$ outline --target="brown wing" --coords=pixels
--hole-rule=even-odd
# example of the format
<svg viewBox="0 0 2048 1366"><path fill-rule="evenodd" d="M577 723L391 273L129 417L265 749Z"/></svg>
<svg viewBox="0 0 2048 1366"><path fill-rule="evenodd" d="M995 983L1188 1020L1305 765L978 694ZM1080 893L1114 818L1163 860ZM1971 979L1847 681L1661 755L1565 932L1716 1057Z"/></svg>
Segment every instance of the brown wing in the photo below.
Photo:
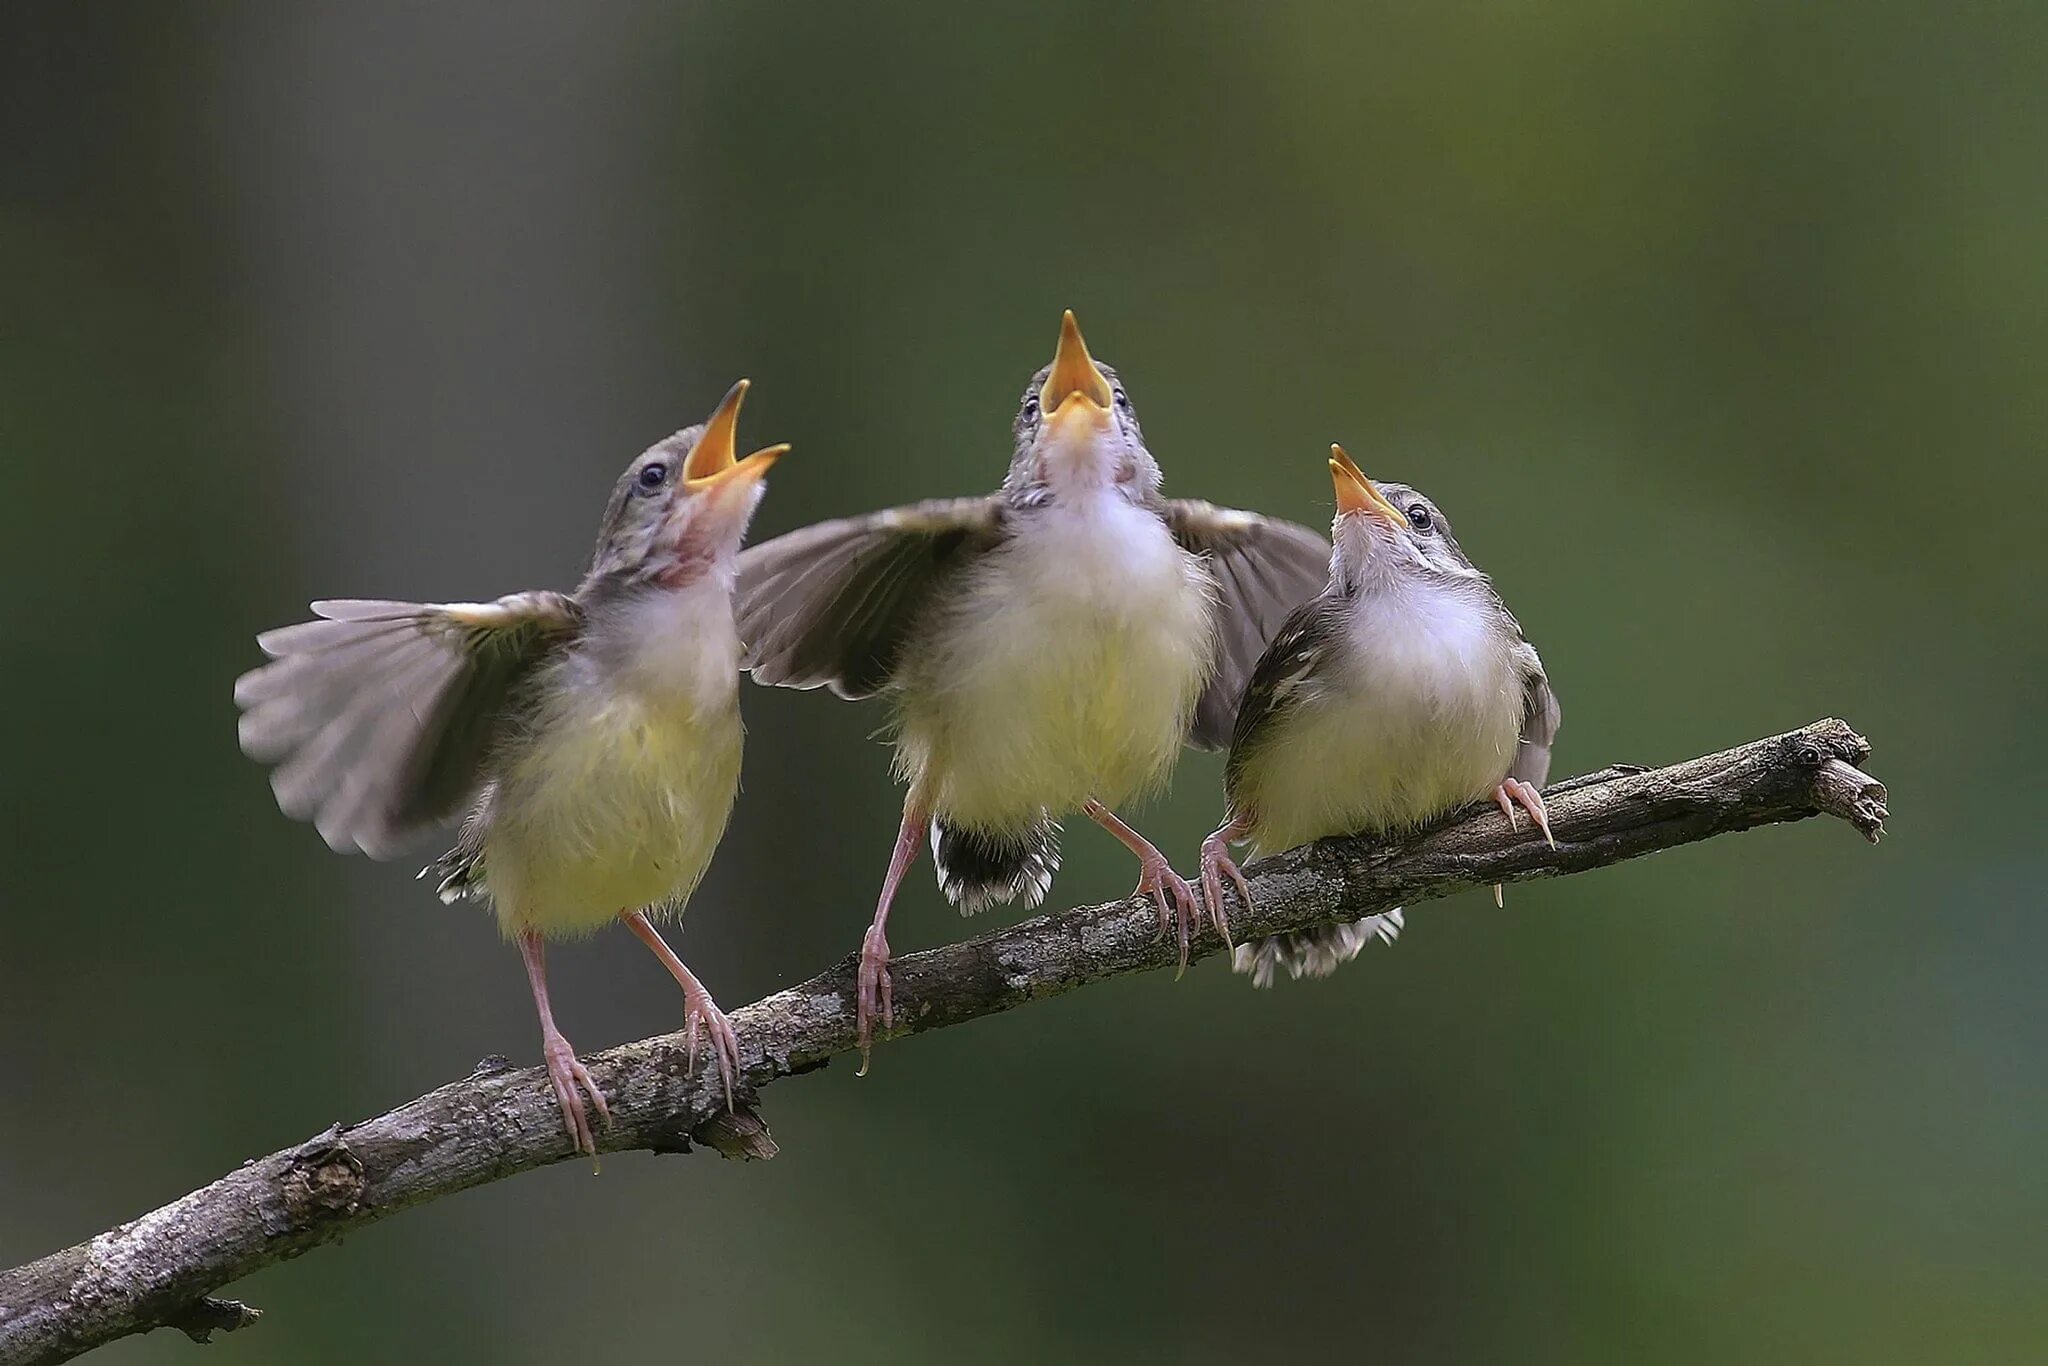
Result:
<svg viewBox="0 0 2048 1366"><path fill-rule="evenodd" d="M535 591L475 604L430 604L367 600L322 601L311 605L318 619L265 632L257 643L273 659L235 682L241 747L254 759L275 766L271 783L286 815L312 821L331 847L387 858L455 815L481 784L483 761L503 722L512 688L550 650L573 636L582 620L574 600L557 593Z"/></svg>
<svg viewBox="0 0 2048 1366"><path fill-rule="evenodd" d="M1546 781L1551 761L1551 750L1561 723L1560 707L1535 650L1524 641L1522 648L1525 655L1524 705L1519 747L1508 773L1541 788Z"/></svg>
<svg viewBox="0 0 2048 1366"><path fill-rule="evenodd" d="M1285 619L1255 666L1245 686L1234 719L1224 777L1226 799L1234 801L1239 781L1247 765L1256 761L1261 746L1271 739L1270 727L1301 704L1305 692L1314 690L1316 677L1324 671L1331 648L1344 631L1341 600L1320 593L1297 608Z"/></svg>
<svg viewBox="0 0 2048 1366"><path fill-rule="evenodd" d="M905 639L937 585L1000 541L1004 506L995 497L933 501L803 528L744 551L739 560L735 615L745 650L743 664L761 684L807 689L825 685L844 698L864 698L884 688L892 678Z"/></svg>
<svg viewBox="0 0 2048 1366"><path fill-rule="evenodd" d="M1267 645L1291 612L1323 589L1329 581L1329 544L1315 532L1295 524L1192 500L1169 500L1165 505L1166 521L1179 543L1190 552L1208 555L1219 589L1218 652L1215 668L1196 709L1189 742L1201 748L1220 748L1230 740L1240 697Z"/></svg>

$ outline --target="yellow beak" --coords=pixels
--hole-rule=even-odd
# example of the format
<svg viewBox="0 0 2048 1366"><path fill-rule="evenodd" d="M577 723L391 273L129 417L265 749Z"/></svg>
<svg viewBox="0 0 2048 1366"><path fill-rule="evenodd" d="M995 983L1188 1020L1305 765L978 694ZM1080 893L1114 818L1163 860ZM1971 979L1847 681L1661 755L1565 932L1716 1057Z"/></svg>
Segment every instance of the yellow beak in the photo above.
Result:
<svg viewBox="0 0 2048 1366"><path fill-rule="evenodd" d="M1339 514L1367 512L1397 530L1406 530L1406 517L1388 501L1373 482L1357 467L1339 445L1332 444L1329 461Z"/></svg>
<svg viewBox="0 0 2048 1366"><path fill-rule="evenodd" d="M736 459L736 427L739 412L751 381L741 378L725 395L707 423L705 431L686 459L683 471L684 483L693 492L703 492L714 486L743 487L759 479L790 447L786 444L761 449L742 459Z"/></svg>
<svg viewBox="0 0 2048 1366"><path fill-rule="evenodd" d="M1077 402L1106 416L1112 402L1112 389L1090 355L1071 309L1064 312L1058 347L1050 372L1041 389L1040 398L1041 410L1050 418L1059 418L1067 412L1069 404Z"/></svg>

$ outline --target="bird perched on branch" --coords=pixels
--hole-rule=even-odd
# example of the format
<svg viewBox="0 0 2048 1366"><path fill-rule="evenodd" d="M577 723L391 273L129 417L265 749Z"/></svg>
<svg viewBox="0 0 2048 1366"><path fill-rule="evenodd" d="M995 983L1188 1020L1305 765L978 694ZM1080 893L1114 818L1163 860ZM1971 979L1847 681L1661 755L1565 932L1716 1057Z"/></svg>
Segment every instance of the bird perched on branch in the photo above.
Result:
<svg viewBox="0 0 2048 1366"><path fill-rule="evenodd" d="M1414 827L1489 796L1515 824L1519 807L1551 839L1541 788L1561 715L1540 659L1488 579L1461 551L1439 509L1414 489L1394 483L1375 484L1335 445L1330 463L1337 501L1327 587L1289 616L1252 672L1237 713L1225 775L1227 819L1202 845L1201 876L1208 904L1220 905L1227 876L1248 908L1251 892L1228 848L1248 841L1254 855L1271 854L1341 832L1382 834ZM1282 966L1295 978L1326 976L1376 938L1391 943L1402 926L1400 910L1236 946L1233 967L1265 987Z"/></svg>
<svg viewBox="0 0 2048 1366"><path fill-rule="evenodd" d="M1238 692L1272 629L1323 581L1327 547L1312 531L1243 512L1160 496L1161 476L1117 371L1092 360L1071 311L1064 316L1054 361L1027 384L1013 427L1013 459L1000 491L986 497L934 501L810 527L755 546L741 556L738 617L756 681L799 688L827 686L846 699L885 694L894 705L896 771L909 784L899 833L860 958L857 1021L864 1062L876 1019L893 1024L885 925L900 882L929 833L941 890L964 914L1019 898L1029 907L1043 900L1059 863L1058 820L1079 810L1104 827L1141 861L1137 889L1186 945L1202 914L1191 887L1113 808L1164 781L1183 742L1219 747L1227 738Z"/></svg>
<svg viewBox="0 0 2048 1366"><path fill-rule="evenodd" d="M271 784L286 815L312 821L333 849L387 857L466 810L458 844L432 865L443 900L486 896L523 955L541 1026L547 1072L577 1148L595 1155L595 1138L584 1098L609 1122L607 1101L554 1022L544 976L543 938L585 933L622 919L681 984L692 1065L700 1030L707 1035L730 1101L738 1044L726 1016L658 933L649 915L679 914L719 843L736 792L742 749L733 587L739 543L763 491L762 476L788 448L776 445L736 460L735 428L747 381L731 388L707 423L680 431L635 458L614 486L590 569L574 594L528 591L477 604L349 600L314 602L315 620L267 632L257 639L271 661L236 681L241 746L254 759L276 765Z"/></svg>

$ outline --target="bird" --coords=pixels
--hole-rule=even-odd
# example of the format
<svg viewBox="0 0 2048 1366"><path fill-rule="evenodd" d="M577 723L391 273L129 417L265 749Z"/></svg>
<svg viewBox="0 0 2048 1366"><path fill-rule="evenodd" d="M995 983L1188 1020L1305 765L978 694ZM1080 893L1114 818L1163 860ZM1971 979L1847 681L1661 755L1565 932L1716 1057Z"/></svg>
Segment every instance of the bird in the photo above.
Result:
<svg viewBox="0 0 2048 1366"><path fill-rule="evenodd" d="M742 744L733 594L739 543L765 489L762 478L789 447L772 445L736 460L736 424L749 381L738 381L707 420L660 441L632 460L613 486L590 567L575 592L523 591L484 602L314 601L314 619L259 635L267 661L235 683L241 749L269 766L275 798L286 816L311 821L332 849L389 859L465 812L455 846L420 873L437 877L441 900L484 899L521 953L539 1019L548 1078L575 1149L597 1155L590 1106L609 1125L609 1102L556 1024L547 989L543 941L623 921L671 973L685 995L686 1062L694 1069L700 1032L707 1037L730 1105L739 1047L731 1023L657 930L655 919L679 916L720 841L737 790Z"/></svg>
<svg viewBox="0 0 2048 1366"><path fill-rule="evenodd" d="M1059 863L1059 821L1078 812L1103 827L1140 860L1136 897L1150 899L1163 933L1177 931L1183 967L1202 913L1191 885L1115 809L1163 785L1184 742L1219 749L1229 735L1237 695L1272 629L1323 582L1328 546L1311 529L1199 501L1168 499L1120 372L1092 358L1071 309L1063 315L1054 359L1028 381L1013 422L1011 463L999 490L987 496L935 500L810 526L749 548L740 558L738 609L746 666L758 683L804 689L827 687L844 699L884 696L893 710L894 773L907 787L900 825L857 967L856 1024L865 1073L876 1021L894 1027L886 923L900 883L928 838L941 892L965 914L1017 900L1034 907L1046 896ZM1228 937L1220 908L1210 920Z"/></svg>
<svg viewBox="0 0 2048 1366"><path fill-rule="evenodd" d="M1251 673L1239 704L1225 767L1226 820L1201 845L1201 880L1209 904L1221 902L1226 877L1248 908L1252 891L1228 849L1241 841L1260 857L1339 833L1390 834L1419 826L1468 804L1491 799L1517 829L1521 810L1555 848L1541 788L1547 777L1561 713L1541 660L1488 578L1461 550L1444 515L1430 499L1403 483L1372 481L1334 444L1328 461L1337 499L1327 585L1288 617ZM1327 976L1376 939L1391 943L1403 926L1400 909L1346 923L1236 944L1232 966L1263 988L1282 967L1294 978Z"/></svg>

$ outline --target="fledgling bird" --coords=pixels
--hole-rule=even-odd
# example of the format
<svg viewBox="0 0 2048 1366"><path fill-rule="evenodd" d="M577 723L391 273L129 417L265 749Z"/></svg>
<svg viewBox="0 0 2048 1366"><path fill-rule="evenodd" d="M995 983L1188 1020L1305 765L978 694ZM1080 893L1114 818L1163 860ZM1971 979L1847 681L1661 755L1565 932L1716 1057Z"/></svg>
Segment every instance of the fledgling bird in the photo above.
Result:
<svg viewBox="0 0 2048 1366"><path fill-rule="evenodd" d="M584 1099L609 1123L607 1100L554 1022L545 981L543 941L624 920L682 986L691 1066L701 1028L708 1038L730 1101L738 1061L736 1035L706 990L663 940L650 917L680 914L722 835L737 789L742 745L733 592L739 543L764 490L761 478L788 447L772 446L735 460L735 427L747 380L732 387L706 424L680 431L637 456L615 484L590 568L574 594L532 590L477 604L346 600L312 603L317 620L269 631L257 639L271 661L236 681L241 748L275 769L271 784L286 815L312 821L332 848L386 858L466 810L457 845L422 873L437 874L443 901L486 897L522 954L539 1018L547 1069L566 1127L579 1149L595 1155L596 1140Z"/></svg>
<svg viewBox="0 0 2048 1366"><path fill-rule="evenodd" d="M1474 801L1492 798L1512 824L1525 809L1547 841L1552 838L1541 794L1561 714L1540 660L1490 582L1461 551L1445 518L1429 499L1403 484L1373 482L1335 445L1330 463L1337 501L1327 588L1292 613L1255 667L1238 710L1225 772L1226 821L1202 846L1202 883L1211 905L1221 901L1226 876L1249 907L1251 892L1228 848L1247 841L1256 857L1342 833L1383 834L1413 828ZM1391 943L1403 924L1399 909L1349 923L1237 945L1232 966L1264 987L1283 966L1294 978L1326 976L1376 938Z"/></svg>
<svg viewBox="0 0 2048 1366"><path fill-rule="evenodd" d="M1239 690L1272 629L1323 581L1328 548L1311 530L1160 493L1162 479L1117 371L1092 360L1071 311L1065 314L1054 361L1030 379L1014 422L1012 463L999 491L986 497L933 501L809 527L753 547L740 557L739 615L748 666L759 683L809 689L825 685L846 699L885 694L894 706L895 771L908 787L898 836L860 957L857 1026L865 1062L876 1018L894 1024L885 925L899 884L929 834L940 888L964 914L1017 899L1032 907L1046 896L1059 861L1058 820L1079 810L1104 827L1140 859L1137 894L1153 900L1163 931L1177 925L1183 960L1202 911L1189 884L1113 808L1163 783L1183 743L1217 747L1227 738Z"/></svg>

